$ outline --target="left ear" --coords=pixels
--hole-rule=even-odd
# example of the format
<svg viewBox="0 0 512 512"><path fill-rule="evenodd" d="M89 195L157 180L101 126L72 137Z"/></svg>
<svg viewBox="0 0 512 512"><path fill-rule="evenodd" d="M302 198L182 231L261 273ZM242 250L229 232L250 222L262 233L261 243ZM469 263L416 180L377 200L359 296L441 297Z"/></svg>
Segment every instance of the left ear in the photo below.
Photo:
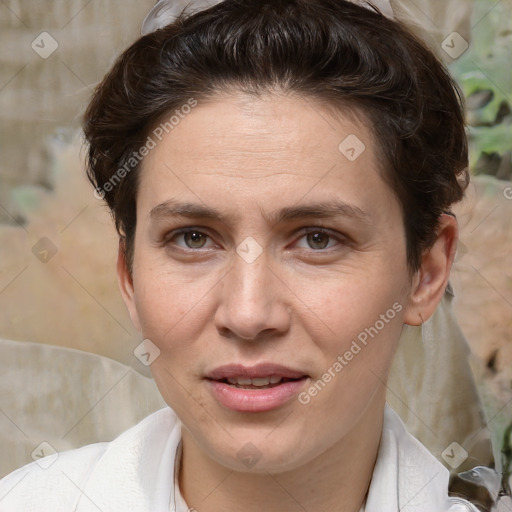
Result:
<svg viewBox="0 0 512 512"><path fill-rule="evenodd" d="M408 304L404 316L404 323L410 325L420 325L432 316L442 298L446 288L457 248L458 234L458 225L454 216L443 213L440 218L435 243L423 253L421 264L414 277Z"/></svg>

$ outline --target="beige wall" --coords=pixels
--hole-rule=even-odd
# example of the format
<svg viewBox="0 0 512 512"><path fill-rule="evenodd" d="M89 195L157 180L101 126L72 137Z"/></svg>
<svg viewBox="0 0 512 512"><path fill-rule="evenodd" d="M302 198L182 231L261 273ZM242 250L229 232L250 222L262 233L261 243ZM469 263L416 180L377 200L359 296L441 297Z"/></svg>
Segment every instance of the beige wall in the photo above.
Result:
<svg viewBox="0 0 512 512"><path fill-rule="evenodd" d="M116 55L139 35L141 21L154 2L150 0L111 0L107 1L67 0L6 0L0 4L0 140L2 157L0 161L0 204L9 209L14 207L10 194L13 187L22 184L39 184L51 187L49 154L45 142L60 127L79 126L78 117L94 86L102 77ZM58 42L58 49L49 57L43 60L31 47L31 42L44 31L48 32ZM9 221L9 216L0 207L0 221Z"/></svg>

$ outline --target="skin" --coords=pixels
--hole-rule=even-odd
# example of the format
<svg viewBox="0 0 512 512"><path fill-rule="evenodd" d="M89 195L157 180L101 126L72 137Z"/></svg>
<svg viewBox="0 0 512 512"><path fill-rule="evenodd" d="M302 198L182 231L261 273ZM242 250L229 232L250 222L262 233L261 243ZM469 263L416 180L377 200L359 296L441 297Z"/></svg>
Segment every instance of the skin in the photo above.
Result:
<svg viewBox="0 0 512 512"><path fill-rule="evenodd" d="M132 275L127 269L122 244L119 251L118 274L121 290L135 327L161 351L150 368L162 395L183 422L183 453L178 485L188 505L200 512L338 510L358 512L368 488L380 440L387 376L403 324L417 325L431 317L446 286L456 246L458 228L453 217L442 215L436 243L424 254L421 268L413 274L407 267L404 226L400 206L383 178L376 151L377 145L359 113L339 112L336 116L312 100L276 94L257 97L227 92L195 107L147 156L141 172L137 203L137 222ZM349 348L358 335L374 323L396 303L402 308L306 405L295 398L274 410L256 413L232 411L222 406L211 393L203 376L214 368L229 363L255 364L269 361L300 370L310 376L302 390L308 390ZM332 218L304 217L272 224L267 217L281 208L329 200L338 199L364 212L362 219L345 214ZM155 207L173 199L209 206L233 218L176 218ZM349 134L355 134L367 148L352 162L337 148ZM260 245L262 253L250 264L235 251L248 236ZM256 465L249 467L236 455L245 445L260 455ZM204 234L191 238L175 231L189 226ZM304 228L324 228L327 236L304 233Z"/></svg>

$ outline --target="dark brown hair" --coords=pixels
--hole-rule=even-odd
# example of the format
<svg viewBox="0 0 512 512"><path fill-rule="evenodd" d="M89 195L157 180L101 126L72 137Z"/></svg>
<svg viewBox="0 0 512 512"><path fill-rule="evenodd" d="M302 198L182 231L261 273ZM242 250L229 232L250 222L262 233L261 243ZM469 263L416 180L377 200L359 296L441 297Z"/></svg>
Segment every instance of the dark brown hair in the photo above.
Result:
<svg viewBox="0 0 512 512"><path fill-rule="evenodd" d="M238 90L254 94L279 91L317 99L333 107L348 105L363 115L376 138L382 158L383 175L395 193L402 209L407 243L407 258L411 271L420 267L422 252L434 242L440 214L461 198L468 181L467 145L461 95L453 79L432 52L403 26L374 10L341 0L226 0L208 9L189 16L181 16L176 22L140 38L122 54L96 90L85 114L83 126L88 147L88 176L96 188L96 194L105 199L112 212L118 232L124 238L128 267L132 268L139 164L139 152L157 123L190 102L209 99L219 92Z"/></svg>

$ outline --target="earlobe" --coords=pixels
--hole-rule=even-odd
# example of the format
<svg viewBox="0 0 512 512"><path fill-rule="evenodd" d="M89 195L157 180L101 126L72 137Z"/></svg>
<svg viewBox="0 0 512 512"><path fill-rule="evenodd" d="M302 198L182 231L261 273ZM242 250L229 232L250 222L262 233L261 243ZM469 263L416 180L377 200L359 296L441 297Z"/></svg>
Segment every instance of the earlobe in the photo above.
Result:
<svg viewBox="0 0 512 512"><path fill-rule="evenodd" d="M128 268L126 260L126 255L125 242L123 238L120 238L118 247L117 270L117 274L118 282L122 297L128 310L131 319L134 326L137 331L141 332L141 329L135 302L135 295L134 291L133 278Z"/></svg>
<svg viewBox="0 0 512 512"><path fill-rule="evenodd" d="M454 216L447 214L442 214L439 221L437 236L434 244L423 253L421 265L414 277L408 305L404 317L404 323L411 325L420 325L426 321L432 316L443 296L447 285L457 246L458 236L458 225Z"/></svg>

